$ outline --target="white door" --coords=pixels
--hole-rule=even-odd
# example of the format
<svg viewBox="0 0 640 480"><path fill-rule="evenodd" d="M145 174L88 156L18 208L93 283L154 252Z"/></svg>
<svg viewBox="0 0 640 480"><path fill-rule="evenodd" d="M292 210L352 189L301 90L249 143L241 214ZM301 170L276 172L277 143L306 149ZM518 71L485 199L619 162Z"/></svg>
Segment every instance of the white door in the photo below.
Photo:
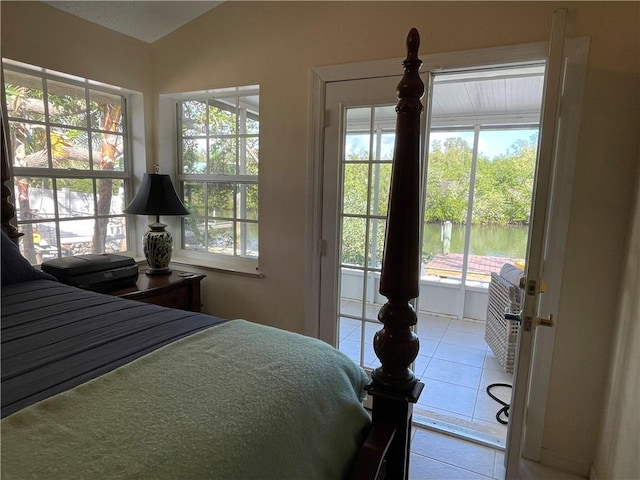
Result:
<svg viewBox="0 0 640 480"><path fill-rule="evenodd" d="M584 73L588 52L588 40L583 38L565 41L566 9L554 12L547 62L531 228L529 234L524 299L510 414L510 418L521 419L509 423L506 458L506 479L518 478L518 466L522 457L538 461L540 457L547 391L552 355L555 316L558 306L572 187L580 110L584 81Z"/></svg>
<svg viewBox="0 0 640 480"><path fill-rule="evenodd" d="M377 360L370 344L364 338L371 338L380 327L377 321L377 293L386 214L386 197L377 186L389 178L395 133L395 106L397 102L394 92L401 76L329 83L326 88L325 157L323 173L322 230L323 255L321 264L320 338L350 353L350 357L366 367ZM341 322L350 325L354 331L349 341L339 346L338 330ZM358 179L359 189L343 193L342 185L345 177ZM351 305L340 301L344 295L354 299Z"/></svg>

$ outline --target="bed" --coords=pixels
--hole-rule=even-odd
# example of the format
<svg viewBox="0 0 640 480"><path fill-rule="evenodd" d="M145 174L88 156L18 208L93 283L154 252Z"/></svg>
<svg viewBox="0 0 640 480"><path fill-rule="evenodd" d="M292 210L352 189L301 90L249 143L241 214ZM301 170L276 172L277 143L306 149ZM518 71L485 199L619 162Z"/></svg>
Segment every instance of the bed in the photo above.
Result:
<svg viewBox="0 0 640 480"><path fill-rule="evenodd" d="M417 319L409 300L418 296L419 265L419 194L421 98L424 88L419 76L418 31L412 28L407 38L407 57L403 64L405 73L398 87L398 114L394 160L380 292L389 299L378 314L383 327L372 340L382 365L368 375L339 351L316 339L237 319L231 320L156 306L82 290L58 282L29 264L16 247L20 234L11 223L14 213L10 200L11 160L6 139L6 117L2 123L2 458L2 479L40 479L101 478L152 479L202 478L267 479L408 478L412 407L424 386L409 368L419 351L418 337L411 330ZM362 403L365 395L372 396L372 411L365 410Z"/></svg>

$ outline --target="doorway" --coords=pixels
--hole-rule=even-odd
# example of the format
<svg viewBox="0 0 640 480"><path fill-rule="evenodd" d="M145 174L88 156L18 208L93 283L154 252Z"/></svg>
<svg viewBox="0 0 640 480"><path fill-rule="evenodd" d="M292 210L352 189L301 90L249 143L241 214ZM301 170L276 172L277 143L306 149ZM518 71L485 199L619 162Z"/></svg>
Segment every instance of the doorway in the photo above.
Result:
<svg viewBox="0 0 640 480"><path fill-rule="evenodd" d="M414 411L417 422L496 447L505 447L507 428L496 417L502 406L487 395L486 386L497 383L512 384L512 374L499 364L484 338L488 288L492 273L498 274L505 264L523 265L525 260L544 72L544 62L535 62L524 65L496 65L425 75L425 84L430 85L423 122L424 144L423 178L424 214L421 291L416 303L419 321L416 329L422 348L413 369L427 386ZM380 325L376 313L386 300L378 292L395 127L395 88L400 76L329 83L326 88L326 113L322 235L323 241L321 318L332 322L331 342L364 368L372 369L379 365L370 342ZM509 403L511 392L505 386L492 391L501 401Z"/></svg>

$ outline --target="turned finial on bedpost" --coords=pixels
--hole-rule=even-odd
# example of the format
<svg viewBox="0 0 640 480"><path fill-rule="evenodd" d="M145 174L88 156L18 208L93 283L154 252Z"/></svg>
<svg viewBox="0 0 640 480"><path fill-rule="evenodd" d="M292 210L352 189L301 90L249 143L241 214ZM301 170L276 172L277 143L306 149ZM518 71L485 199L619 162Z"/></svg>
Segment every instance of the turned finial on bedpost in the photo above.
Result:
<svg viewBox="0 0 640 480"><path fill-rule="evenodd" d="M385 326L374 336L374 349L382 365L373 372L373 384L394 390L409 391L414 389L417 379L409 367L418 355L419 340L410 328L417 323L416 313L409 301L419 296L420 256L420 118L423 107L420 99L424 92L424 85L419 75L419 69L423 63L417 57L420 40L418 31L413 27L407 36L407 58L403 62L404 74L398 86L397 123L393 165L387 217L386 233L380 287L380 293L389 300L380 310L378 318Z"/></svg>

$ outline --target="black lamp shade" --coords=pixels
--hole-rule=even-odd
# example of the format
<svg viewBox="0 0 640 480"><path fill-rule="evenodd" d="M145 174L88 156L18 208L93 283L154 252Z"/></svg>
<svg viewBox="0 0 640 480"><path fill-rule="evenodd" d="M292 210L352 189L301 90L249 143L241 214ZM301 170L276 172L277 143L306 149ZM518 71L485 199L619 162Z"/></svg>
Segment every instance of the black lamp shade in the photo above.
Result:
<svg viewBox="0 0 640 480"><path fill-rule="evenodd" d="M174 188L169 175L163 174L144 174L143 180L140 188L132 202L124 209L124 213L140 215L189 215L188 211L180 200Z"/></svg>

